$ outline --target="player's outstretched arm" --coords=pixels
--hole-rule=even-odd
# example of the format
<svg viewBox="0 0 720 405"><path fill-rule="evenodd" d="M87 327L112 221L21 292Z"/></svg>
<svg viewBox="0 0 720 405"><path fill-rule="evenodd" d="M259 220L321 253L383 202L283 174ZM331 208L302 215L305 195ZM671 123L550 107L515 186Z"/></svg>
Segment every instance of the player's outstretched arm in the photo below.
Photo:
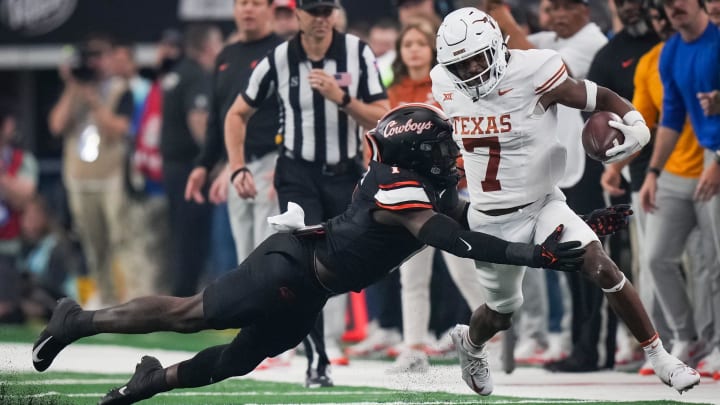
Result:
<svg viewBox="0 0 720 405"><path fill-rule="evenodd" d="M438 211L448 216L457 222L464 230L468 230L469 226L467 216L470 204L466 201L460 199L457 188L454 185L449 187L442 194L440 201L438 203Z"/></svg>
<svg viewBox="0 0 720 405"><path fill-rule="evenodd" d="M483 261L504 264L510 264L567 271L574 271L578 270L583 261L582 257L585 251L579 241L559 242L563 228L560 224L555 231L540 245L509 242L484 233L465 230L455 221L447 216L428 209L411 212L396 213L385 211L376 211L375 219L383 223L401 225L405 227L420 241L458 256Z"/></svg>

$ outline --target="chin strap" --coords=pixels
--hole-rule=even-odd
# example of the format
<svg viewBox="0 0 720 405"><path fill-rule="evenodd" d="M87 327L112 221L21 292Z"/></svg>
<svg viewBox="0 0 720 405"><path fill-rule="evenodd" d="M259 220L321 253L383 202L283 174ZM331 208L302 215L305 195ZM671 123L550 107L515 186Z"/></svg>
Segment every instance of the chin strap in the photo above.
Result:
<svg viewBox="0 0 720 405"><path fill-rule="evenodd" d="M616 285L608 289L602 288L602 291L606 293L613 293L618 292L623 289L624 286L627 280L627 279L623 273L623 277L621 281Z"/></svg>

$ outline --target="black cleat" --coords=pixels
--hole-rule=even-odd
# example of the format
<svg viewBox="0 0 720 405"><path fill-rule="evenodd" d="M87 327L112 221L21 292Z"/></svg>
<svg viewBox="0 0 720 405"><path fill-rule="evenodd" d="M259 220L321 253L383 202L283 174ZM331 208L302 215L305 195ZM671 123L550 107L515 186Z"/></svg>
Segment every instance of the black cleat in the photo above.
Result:
<svg viewBox="0 0 720 405"><path fill-rule="evenodd" d="M121 405L132 404L151 397L157 393L152 390L152 380L156 372L163 372L163 368L159 360L151 356L143 356L137 365L134 373L127 384L110 390L98 403L98 405Z"/></svg>
<svg viewBox="0 0 720 405"><path fill-rule="evenodd" d="M329 375L329 367L326 366L322 367L318 366L317 370L307 370L306 375L305 388L319 388L332 387L335 385Z"/></svg>
<svg viewBox="0 0 720 405"><path fill-rule="evenodd" d="M47 325L33 345L32 358L34 368L40 372L45 371L51 364L57 355L68 345L79 338L72 333L72 321L76 315L82 312L82 308L73 300L69 298L64 298L59 300L50 320Z"/></svg>

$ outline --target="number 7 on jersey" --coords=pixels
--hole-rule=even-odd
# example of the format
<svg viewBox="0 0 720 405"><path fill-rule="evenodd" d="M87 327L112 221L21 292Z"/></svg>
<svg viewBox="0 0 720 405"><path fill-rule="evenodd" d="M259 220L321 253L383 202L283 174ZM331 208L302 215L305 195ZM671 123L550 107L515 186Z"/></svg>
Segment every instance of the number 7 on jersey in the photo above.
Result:
<svg viewBox="0 0 720 405"><path fill-rule="evenodd" d="M463 146L467 152L475 153L477 148L489 148L488 154L489 158L485 175L485 179L481 181L481 185L483 192L488 192L499 191L502 189L501 184L497 177L499 167L501 150L499 139L496 135L492 137L474 138L462 138Z"/></svg>

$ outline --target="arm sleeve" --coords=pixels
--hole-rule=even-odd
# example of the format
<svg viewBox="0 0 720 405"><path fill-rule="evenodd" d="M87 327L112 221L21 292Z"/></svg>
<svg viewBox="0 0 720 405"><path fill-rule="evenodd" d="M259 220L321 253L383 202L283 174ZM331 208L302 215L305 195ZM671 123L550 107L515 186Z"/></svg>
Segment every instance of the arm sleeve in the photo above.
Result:
<svg viewBox="0 0 720 405"><path fill-rule="evenodd" d="M387 99L387 95L380 74L375 56L369 46L361 41L359 48L359 57L361 74L358 89L357 98L365 102L369 103L374 101Z"/></svg>
<svg viewBox="0 0 720 405"><path fill-rule="evenodd" d="M518 243L512 243L484 233L463 230L457 222L442 214L436 214L423 225L418 234L418 240L426 244L439 248L459 257L470 258L475 260L503 264L511 264L538 267L533 261L534 245Z"/></svg>
<svg viewBox="0 0 720 405"><path fill-rule="evenodd" d="M134 103L132 93L130 90L124 92L116 106L115 110L115 114L126 117L132 119L134 111Z"/></svg>
<svg viewBox="0 0 720 405"><path fill-rule="evenodd" d="M664 95L663 100L661 125L672 129L681 133L687 112L682 97L680 90L677 85L672 76L672 59L675 57L668 42L664 48L661 54L659 65L660 74L663 86Z"/></svg>
<svg viewBox="0 0 720 405"><path fill-rule="evenodd" d="M221 160L224 150L223 126L225 117L221 117L222 100L219 100L219 95L217 91L217 85L218 67L223 61L218 57L211 83L212 95L210 99L209 113L206 134L206 139L195 161L196 166L200 166L205 168L209 171Z"/></svg>
<svg viewBox="0 0 720 405"><path fill-rule="evenodd" d="M275 75L272 60L273 56L273 52L272 52L260 61L253 70L249 78L247 86L241 97L253 108L259 108L263 101L269 97L272 89Z"/></svg>

